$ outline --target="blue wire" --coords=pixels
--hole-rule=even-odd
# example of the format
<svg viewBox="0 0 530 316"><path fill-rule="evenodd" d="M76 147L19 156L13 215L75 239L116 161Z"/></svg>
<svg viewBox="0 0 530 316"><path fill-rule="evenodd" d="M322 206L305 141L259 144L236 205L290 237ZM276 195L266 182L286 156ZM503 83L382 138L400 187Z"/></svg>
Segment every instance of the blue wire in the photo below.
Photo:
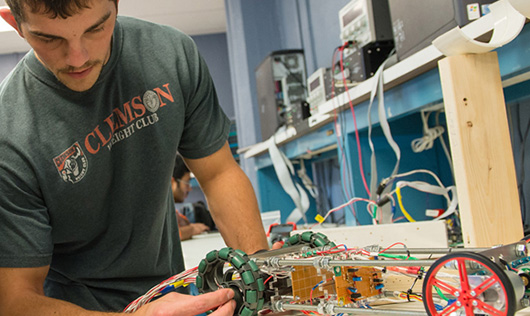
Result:
<svg viewBox="0 0 530 316"><path fill-rule="evenodd" d="M323 281L321 281L315 285L312 289L313 290L315 290L319 285L323 283Z"/></svg>
<svg viewBox="0 0 530 316"><path fill-rule="evenodd" d="M169 285L162 289L159 293L160 295L164 295L174 290L175 288L176 287L172 284Z"/></svg>

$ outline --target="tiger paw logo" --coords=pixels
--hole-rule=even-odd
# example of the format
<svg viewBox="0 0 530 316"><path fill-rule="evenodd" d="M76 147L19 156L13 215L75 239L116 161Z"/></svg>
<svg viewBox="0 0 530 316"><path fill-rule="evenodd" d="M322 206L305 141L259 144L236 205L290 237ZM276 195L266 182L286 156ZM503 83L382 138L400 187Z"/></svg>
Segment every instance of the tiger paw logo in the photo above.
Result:
<svg viewBox="0 0 530 316"><path fill-rule="evenodd" d="M75 142L71 147L66 150L61 154L53 159L56 167L60 175L65 182L77 183L85 176L87 171L88 165L88 161L81 148L78 142Z"/></svg>

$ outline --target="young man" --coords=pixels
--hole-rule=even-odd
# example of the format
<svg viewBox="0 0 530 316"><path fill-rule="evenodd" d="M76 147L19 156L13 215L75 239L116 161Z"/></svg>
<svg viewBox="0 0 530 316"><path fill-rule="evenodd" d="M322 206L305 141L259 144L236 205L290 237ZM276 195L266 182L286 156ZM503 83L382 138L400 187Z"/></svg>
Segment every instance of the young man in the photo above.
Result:
<svg viewBox="0 0 530 316"><path fill-rule="evenodd" d="M170 185L170 177L177 150L182 154L206 196L215 221L227 244L250 253L267 248L256 200L250 182L233 159L226 141L230 122L220 109L208 70L190 38L171 28L124 17L117 18L118 0L6 0L10 9L0 9L0 14L33 48L0 85L0 315L104 315L106 311L120 311L130 302L156 284L184 269L181 250L174 237L177 225ZM232 315L234 306L231 290L220 290L193 298L173 293L146 305L138 311L137 315L194 315L218 306L215 315Z"/></svg>
<svg viewBox="0 0 530 316"><path fill-rule="evenodd" d="M191 178L191 174L189 169L185 164L181 156L177 155L171 181L171 187L175 204L176 203L183 203L192 189L190 184ZM179 228L179 232L180 240L187 240L210 229L206 224L198 222L194 223L190 222L186 216L180 213L178 209L176 209L177 220Z"/></svg>

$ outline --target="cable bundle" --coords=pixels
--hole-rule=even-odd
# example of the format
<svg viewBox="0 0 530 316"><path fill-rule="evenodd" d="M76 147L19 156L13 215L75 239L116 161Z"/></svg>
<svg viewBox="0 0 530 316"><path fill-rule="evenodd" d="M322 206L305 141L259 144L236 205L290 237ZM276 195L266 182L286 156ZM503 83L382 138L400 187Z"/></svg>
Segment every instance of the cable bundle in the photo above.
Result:
<svg viewBox="0 0 530 316"><path fill-rule="evenodd" d="M195 282L195 278L197 275L197 267L195 267L173 276L155 286L132 302L124 309L124 313L132 313L136 311L141 307L151 301L154 297L165 294L174 290L175 289Z"/></svg>

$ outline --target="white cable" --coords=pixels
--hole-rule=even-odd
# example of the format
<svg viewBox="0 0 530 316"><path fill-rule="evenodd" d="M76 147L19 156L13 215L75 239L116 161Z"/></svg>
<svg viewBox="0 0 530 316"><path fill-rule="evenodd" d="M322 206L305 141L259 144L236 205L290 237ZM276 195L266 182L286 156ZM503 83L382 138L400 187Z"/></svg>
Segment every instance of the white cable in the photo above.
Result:
<svg viewBox="0 0 530 316"><path fill-rule="evenodd" d="M450 215L457 212L458 200L455 186L445 187L439 178L436 174L429 170L423 169L417 169L404 173L393 176L383 180L385 182L392 180L390 179L405 177L414 174L421 173L425 173L431 175L439 186L435 186L426 182L420 181L398 181L396 184L396 188L398 187L403 188L401 187L407 186L423 192L429 193L442 196L446 199L448 207L444 213L433 220L439 220L445 218ZM394 194L396 190L395 189L388 194Z"/></svg>
<svg viewBox="0 0 530 316"><path fill-rule="evenodd" d="M413 152L418 153L432 148L435 140L440 137L444 133L445 129L441 126L429 127L428 122L429 117L432 112L421 111L421 117L423 125L423 137L415 139L412 141L411 145Z"/></svg>
<svg viewBox="0 0 530 316"><path fill-rule="evenodd" d="M302 218L307 225L308 222L305 214L308 209L310 204L308 196L304 189L299 184L294 182L292 178L294 174L294 168L292 164L285 154L278 149L275 139L275 134L269 140L269 152L273 166L282 187L286 193L290 196L294 203L295 207L286 220L288 222L297 222Z"/></svg>
<svg viewBox="0 0 530 316"><path fill-rule="evenodd" d="M421 173L425 173L431 175L441 187L444 187L441 181L436 174L429 170L425 169L418 169L395 175L384 180L386 180L387 181L393 179L393 178L404 177L414 174Z"/></svg>
<svg viewBox="0 0 530 316"><path fill-rule="evenodd" d="M373 77L374 79L374 84L372 87L368 109L368 139L371 152L371 178L370 185L371 199L375 199L378 178L377 173L377 161L374 146L371 137L372 128L371 123L371 108L375 99L376 95L378 95L378 114L380 125L389 144L394 151L396 156L396 163L391 175L395 175L398 171L399 167L401 154L399 146L397 145L392 136L386 115L384 103L384 69L391 56L388 57L380 66Z"/></svg>
<svg viewBox="0 0 530 316"><path fill-rule="evenodd" d="M316 199L318 194L318 191L316 187L308 175L305 166L304 159L300 159L299 164L300 164L300 168L297 172L298 177L301 179L304 186L311 195L312 197Z"/></svg>

